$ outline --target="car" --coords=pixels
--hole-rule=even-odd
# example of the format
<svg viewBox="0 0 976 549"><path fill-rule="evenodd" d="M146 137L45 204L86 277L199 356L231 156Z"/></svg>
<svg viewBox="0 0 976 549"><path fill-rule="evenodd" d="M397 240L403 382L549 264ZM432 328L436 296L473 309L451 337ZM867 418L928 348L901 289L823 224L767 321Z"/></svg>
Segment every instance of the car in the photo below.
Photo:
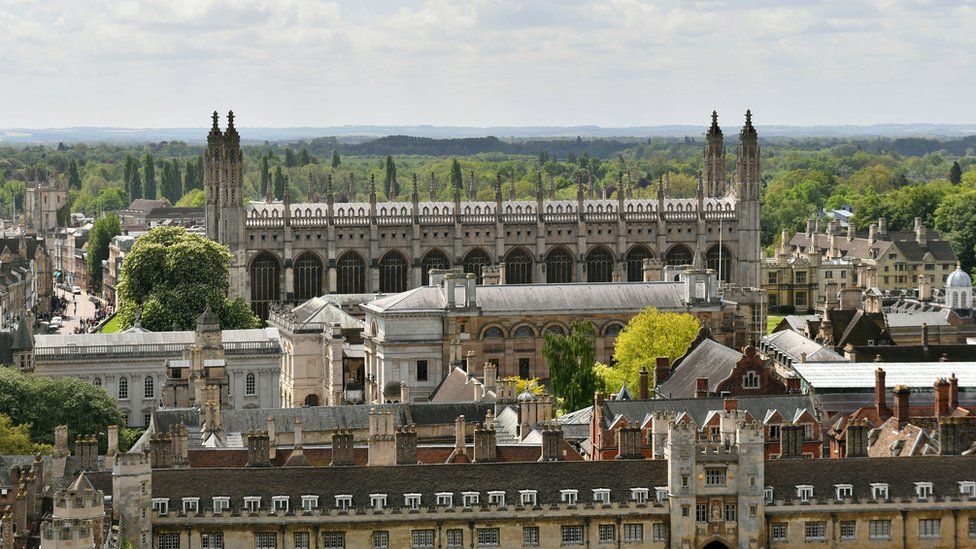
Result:
<svg viewBox="0 0 976 549"><path fill-rule="evenodd" d="M81 294L81 289L79 286L75 285L71 287L72 294L79 295Z"/></svg>

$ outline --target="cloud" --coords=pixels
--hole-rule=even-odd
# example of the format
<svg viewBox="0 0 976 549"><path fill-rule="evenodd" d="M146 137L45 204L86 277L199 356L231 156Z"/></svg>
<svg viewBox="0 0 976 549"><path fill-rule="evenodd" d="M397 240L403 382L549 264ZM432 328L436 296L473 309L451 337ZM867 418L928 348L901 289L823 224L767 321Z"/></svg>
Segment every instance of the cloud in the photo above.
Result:
<svg viewBox="0 0 976 549"><path fill-rule="evenodd" d="M429 124L520 125L551 124L633 125L693 122L704 119L713 107L737 113L751 106L762 123L867 123L891 121L974 121L976 110L969 97L973 88L976 10L965 2L842 1L814 3L761 0L648 3L640 0L448 0L314 2L306 0L95 0L83 3L51 0L8 2L0 5L0 67L6 77L5 100L0 106L0 125L29 127L79 125L167 126L204 125L210 109L235 107L242 125Z"/></svg>

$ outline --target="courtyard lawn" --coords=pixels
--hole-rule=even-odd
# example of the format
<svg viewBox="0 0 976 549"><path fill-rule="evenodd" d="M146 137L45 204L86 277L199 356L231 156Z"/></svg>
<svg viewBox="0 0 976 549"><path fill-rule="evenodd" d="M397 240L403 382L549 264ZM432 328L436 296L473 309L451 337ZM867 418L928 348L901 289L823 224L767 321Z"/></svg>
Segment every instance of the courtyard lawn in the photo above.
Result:
<svg viewBox="0 0 976 549"><path fill-rule="evenodd" d="M773 329L784 319L784 316L772 315L767 315L767 333L772 333Z"/></svg>
<svg viewBox="0 0 976 549"><path fill-rule="evenodd" d="M119 332L121 327L119 317L116 315L111 318L101 329L101 333L114 333Z"/></svg>

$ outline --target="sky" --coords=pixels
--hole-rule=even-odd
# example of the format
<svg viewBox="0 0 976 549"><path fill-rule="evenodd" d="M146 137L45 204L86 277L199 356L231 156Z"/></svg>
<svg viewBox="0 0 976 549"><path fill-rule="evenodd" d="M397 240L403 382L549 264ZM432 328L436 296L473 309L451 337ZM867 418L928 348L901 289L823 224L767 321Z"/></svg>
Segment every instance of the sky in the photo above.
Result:
<svg viewBox="0 0 976 549"><path fill-rule="evenodd" d="M234 109L239 126L430 125L480 126L593 125L608 127L707 123L710 111L716 108L725 124L741 124L745 109L752 108L756 124L819 125L893 123L976 123L976 2L891 0L811 2L758 0L649 2L626 0L315 1L311 0L0 0L0 127L43 128L81 126L155 128L208 126L210 111Z"/></svg>

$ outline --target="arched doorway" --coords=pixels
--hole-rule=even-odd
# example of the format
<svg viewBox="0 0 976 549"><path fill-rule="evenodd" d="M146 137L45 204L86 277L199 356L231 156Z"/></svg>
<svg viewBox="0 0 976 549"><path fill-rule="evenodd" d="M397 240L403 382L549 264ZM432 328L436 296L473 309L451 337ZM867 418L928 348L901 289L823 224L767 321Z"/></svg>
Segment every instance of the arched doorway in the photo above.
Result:
<svg viewBox="0 0 976 549"><path fill-rule="evenodd" d="M251 306L254 313L263 320L267 320L271 304L280 302L281 276L281 264L276 256L268 252L260 252L252 261L250 267L251 299Z"/></svg>
<svg viewBox="0 0 976 549"><path fill-rule="evenodd" d="M522 247L511 249L505 257L505 278L506 284L527 284L532 283L532 275L533 261L531 255Z"/></svg>
<svg viewBox="0 0 976 549"><path fill-rule="evenodd" d="M310 394L305 397L304 404L306 406L319 406L319 399L317 395L313 394Z"/></svg>
<svg viewBox="0 0 976 549"><path fill-rule="evenodd" d="M365 293L365 269L366 265L364 259L356 252L349 251L340 256L336 262L337 278L337 293L342 294L358 294Z"/></svg>
<svg viewBox="0 0 976 549"><path fill-rule="evenodd" d="M406 291L407 287L407 283L408 263L403 254L395 250L391 250L382 256L379 263L380 271L380 280L379 291L385 293L397 293Z"/></svg>
<svg viewBox="0 0 976 549"><path fill-rule="evenodd" d="M421 261L421 274L422 278L421 283L424 287L429 284L429 271L432 269L448 269L450 266L450 261L446 254L438 249L432 249L425 254Z"/></svg>
<svg viewBox="0 0 976 549"><path fill-rule="evenodd" d="M731 548L720 540L713 540L702 547L705 549L729 549Z"/></svg>
<svg viewBox="0 0 976 549"><path fill-rule="evenodd" d="M604 246L596 246L588 252L586 256L587 274L587 282L611 282L614 268L614 261L612 252Z"/></svg>
<svg viewBox="0 0 976 549"><path fill-rule="evenodd" d="M627 280L633 282L638 282L643 281L643 261L646 259L652 259L654 256L650 249L643 245L634 245L628 252L625 259L627 266Z"/></svg>
<svg viewBox="0 0 976 549"><path fill-rule="evenodd" d="M472 273L476 275L478 284L482 284L482 267L491 265L492 261L488 253L480 248L474 248L465 254L462 261L463 271L466 273Z"/></svg>
<svg viewBox="0 0 976 549"><path fill-rule="evenodd" d="M667 252L665 259L666 265L674 266L679 265L691 265L692 263L693 255L690 249L686 246L682 244L678 244L671 247Z"/></svg>
<svg viewBox="0 0 976 549"><path fill-rule="evenodd" d="M321 261L315 253L311 252L304 252L298 256L294 263L293 277L295 300L301 302L323 294L323 266Z"/></svg>
<svg viewBox="0 0 976 549"><path fill-rule="evenodd" d="M572 282L574 261L572 253L564 247L560 246L552 249L546 254L546 283L568 283Z"/></svg>
<svg viewBox="0 0 976 549"><path fill-rule="evenodd" d="M716 270L718 274L719 279L725 282L731 282L731 262L732 258L729 249L724 245L714 244L708 251L706 255L706 260L707 268Z"/></svg>

